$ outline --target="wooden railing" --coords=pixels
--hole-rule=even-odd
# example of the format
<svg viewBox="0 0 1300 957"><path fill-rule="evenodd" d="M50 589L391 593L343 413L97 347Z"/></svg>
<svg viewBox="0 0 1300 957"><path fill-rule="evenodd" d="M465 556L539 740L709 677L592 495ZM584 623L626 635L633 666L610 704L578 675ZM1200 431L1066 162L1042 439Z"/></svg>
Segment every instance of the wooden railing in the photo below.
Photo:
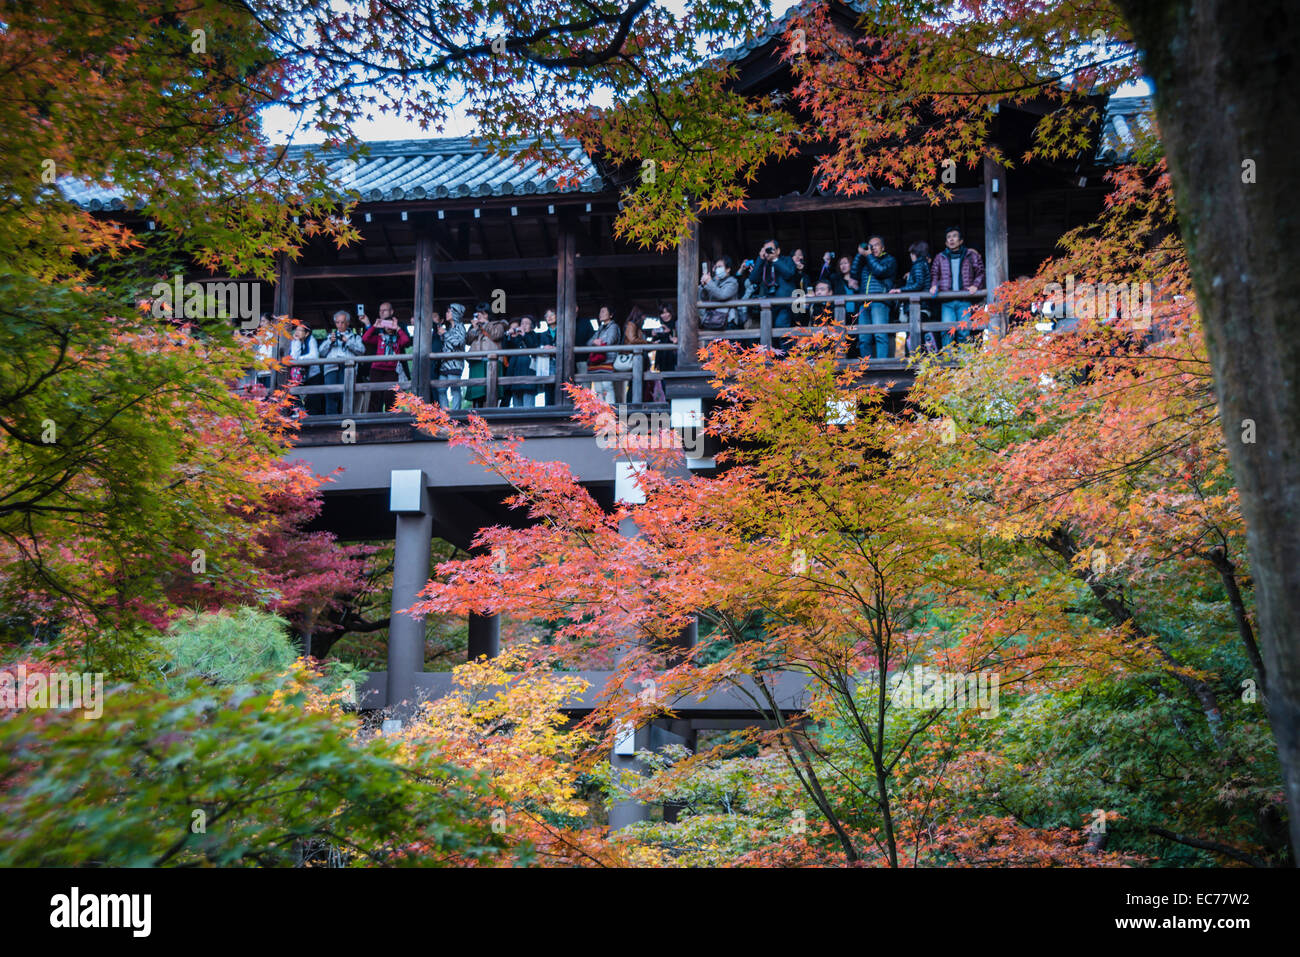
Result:
<svg viewBox="0 0 1300 957"><path fill-rule="evenodd" d="M358 370L365 365L403 363L411 370L408 391L415 391L415 382L428 382L425 401L436 401L441 390L458 389L462 398L472 389L484 389L483 407L501 408L502 390L520 387L555 390L548 406L564 406L561 386L567 381L588 385L600 382L626 384L620 400L634 405L647 402L647 387L657 382L706 378L707 374L695 366L667 371L646 369L646 360L633 361L631 370L579 370L568 380L564 380L562 357L556 345L518 349L499 347L491 350L356 356L292 360L292 367L342 367L342 381L335 384L316 383L290 387L289 392L299 397L341 395L341 416L358 415L358 394L390 392L397 388L397 382L358 381ZM698 330L701 345L716 339L750 341L767 348L784 347L790 339L816 334L829 327L818 315L821 306L830 304L836 334L843 337L906 332L908 354L921 350L924 332L936 333L936 340L963 324L922 317L922 302L935 302L935 314L943 301L962 301L976 308L985 299L982 292L886 293L790 297L697 302L698 310L756 309L760 318L757 329ZM659 352L678 352L676 343L658 343L582 346L571 350L579 363L592 354L605 353L611 360L622 353L640 357ZM858 317L869 315L871 303L903 304L903 322L845 324L848 304L858 304ZM502 364L516 357L550 357L554 371L544 375L502 375ZM484 363L483 375L471 377L436 375L443 362ZM863 357L845 363L868 363L868 367L898 369L906 367L906 358L878 359ZM775 327L776 314L788 307L792 312L792 326Z"/></svg>
<svg viewBox="0 0 1300 957"><path fill-rule="evenodd" d="M922 302L958 301L972 304L972 310L986 297L983 290L977 292L903 293L884 293L791 297L717 301L699 301L696 306L702 313L706 310L759 309L759 325L757 329L714 331L700 329L700 341L722 338L739 340L756 339L767 348L773 348L773 340L810 335L827 327L816 321L817 306L831 304L833 318L842 336L907 332L910 351L919 349L924 332L954 332L962 323L940 321L932 314L929 322L922 319ZM869 312L872 303L891 304L905 304L906 321L900 322L846 324L848 304L856 304L858 317ZM804 323L785 327L774 327L776 313L786 308L803 307L803 312L793 312L792 321Z"/></svg>

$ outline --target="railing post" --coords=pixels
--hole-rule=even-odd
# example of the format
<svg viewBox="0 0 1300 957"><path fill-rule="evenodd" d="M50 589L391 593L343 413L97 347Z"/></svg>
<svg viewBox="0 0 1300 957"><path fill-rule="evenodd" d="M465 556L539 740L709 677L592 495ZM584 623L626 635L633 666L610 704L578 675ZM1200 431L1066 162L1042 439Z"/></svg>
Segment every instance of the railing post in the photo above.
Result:
<svg viewBox="0 0 1300 957"><path fill-rule="evenodd" d="M921 311L919 294L914 293L908 298L909 320L909 349L920 351L924 341L921 326Z"/></svg>
<svg viewBox="0 0 1300 957"><path fill-rule="evenodd" d="M354 415L355 401L356 364L354 360L349 359L344 362L342 411L344 415Z"/></svg>
<svg viewBox="0 0 1300 957"><path fill-rule="evenodd" d="M763 299L760 303L760 343L769 350L772 346L772 334L773 324L772 306L771 302Z"/></svg>
<svg viewBox="0 0 1300 957"><path fill-rule="evenodd" d="M631 403L636 404L643 402L644 386L644 354L634 352L631 386Z"/></svg>
<svg viewBox="0 0 1300 957"><path fill-rule="evenodd" d="M499 407L498 383L498 374L499 364L495 353L488 353L485 363L486 384L485 389L485 407L490 408Z"/></svg>

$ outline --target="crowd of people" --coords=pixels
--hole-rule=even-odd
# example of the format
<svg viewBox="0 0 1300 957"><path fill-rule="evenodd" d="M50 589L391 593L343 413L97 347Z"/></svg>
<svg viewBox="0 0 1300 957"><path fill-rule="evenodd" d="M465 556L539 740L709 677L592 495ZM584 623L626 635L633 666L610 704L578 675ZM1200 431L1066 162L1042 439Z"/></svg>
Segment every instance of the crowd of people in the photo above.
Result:
<svg viewBox="0 0 1300 957"><path fill-rule="evenodd" d="M555 346L556 311L547 309L539 322L531 314L512 319L494 318L488 303L482 302L467 316L465 304L451 303L432 328L430 354L442 356L432 360L430 374L439 404L448 409L468 409L496 405L524 408L552 404L556 401L554 382L499 383L494 403L488 400L488 364L496 363L496 379L524 377L545 378L553 376L555 355L532 351ZM413 328L399 325L391 303L383 302L374 321L362 310L357 316L358 332L351 314L342 309L332 316L333 328L318 338L305 323L294 324L286 353L290 361L287 384L291 387L343 384L345 360L364 356L395 357L391 360L356 363L356 383L393 383L392 389L362 389L355 392L353 412L388 411L398 390L408 389L412 378L411 351ZM653 320L637 307L621 325L614 320L609 307L600 307L598 318L578 322L574 345L593 347L657 343L676 345L676 327L672 309L665 304ZM577 355L577 372L632 371L634 362L640 362L644 371L667 371L676 367L674 348L637 354L590 352ZM344 403L341 391L295 396L295 403L308 414L341 414ZM591 388L611 401L623 401L626 382L595 380ZM258 382L266 391L273 385L271 372L258 373ZM264 336L257 348L269 359L274 347ZM261 328L272 325L271 314L264 314ZM656 398L663 400L661 384L655 383ZM299 364L303 360L338 360Z"/></svg>
<svg viewBox="0 0 1300 957"><path fill-rule="evenodd" d="M785 256L777 239L769 240L737 269L729 255L702 267L700 329L714 331L756 327L760 310L743 302L753 300L846 295L845 320L850 325L907 323L906 302L872 299L888 293L968 293L972 297L941 300L938 319L956 324L966 321L985 285L985 268L980 252L965 245L961 228L946 229L944 247L933 256L925 239L910 243L904 270L878 234L861 243L852 257L826 252L814 270L798 248ZM511 319L495 317L488 302L481 302L466 319L466 305L449 304L432 330L430 353L445 355L432 361L430 376L436 382L436 400L446 409L465 409L496 405L524 408L552 404L557 400L554 382L500 383L490 401L487 381L489 363L496 363L496 377L552 377L555 356L530 352L555 345L556 313L548 308L539 322L530 314ZM295 325L289 348L290 359L337 360L290 367L290 386L339 385L344 382L344 360L363 356L394 358L356 364L356 382L392 383L391 388L357 390L353 412L387 411L397 390L409 388L412 373L409 355L413 333L398 323L391 303L383 302L374 321L359 306L356 330L351 313L341 310L332 315L332 328L318 339L305 324ZM636 306L620 324L609 306L601 306L595 319L578 319L575 335L577 373L591 376L604 372L671 371L676 368L676 349L600 352L600 347L677 343L676 319L672 307L661 303L653 316ZM903 356L899 350L936 349L969 339L968 329L948 329L937 342L928 332L923 342L900 344L890 332L861 333L855 345L858 357L881 359ZM797 304L773 306L774 329L826 324L835 310L829 302L811 302L801 309ZM297 402L310 414L340 414L344 397L339 391L299 397ZM590 389L610 403L625 402L631 384L621 377L589 379ZM663 401L662 381L654 380L646 400ZM923 304L923 319L936 318L928 302ZM790 348L787 336L776 341L778 348Z"/></svg>
<svg viewBox="0 0 1300 957"><path fill-rule="evenodd" d="M755 258L744 261L737 270L727 255L704 268L700 282L702 302L792 298L800 296L863 296L846 301L845 320L850 325L906 323L906 303L870 299L873 294L921 293L928 294L963 292L972 294L972 299L951 298L940 302L937 317L928 302L922 304L923 320L965 323L985 287L985 269L981 253L965 244L962 228L955 226L946 229L944 247L932 257L928 241L916 240L907 247L908 261L903 269L880 235L873 235L859 245L853 257L826 252L815 268L806 262L802 248L785 255L777 238L766 241ZM831 304L813 302L802 310L793 305L773 306L774 329L823 324L834 313ZM758 321L758 308L742 306L701 310L701 329L714 330L754 327ZM880 359L899 357L894 335L888 333L862 333L856 341L857 356ZM937 343L929 333L924 343L908 343L908 349L926 348L931 351L969 338L968 328L944 331Z"/></svg>

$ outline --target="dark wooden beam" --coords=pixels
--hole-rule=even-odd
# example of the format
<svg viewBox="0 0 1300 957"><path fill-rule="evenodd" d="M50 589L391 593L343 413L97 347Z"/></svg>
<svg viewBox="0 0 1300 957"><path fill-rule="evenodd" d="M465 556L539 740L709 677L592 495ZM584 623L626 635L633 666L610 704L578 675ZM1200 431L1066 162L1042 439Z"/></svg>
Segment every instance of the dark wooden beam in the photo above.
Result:
<svg viewBox="0 0 1300 957"><path fill-rule="evenodd" d="M571 381L576 371L576 361L574 352L577 317L576 284L576 218L566 210L558 210L556 273L557 286L556 301L557 328L556 335L558 370L562 382ZM567 398L560 393L556 397L557 404L568 405Z"/></svg>
<svg viewBox="0 0 1300 957"><path fill-rule="evenodd" d="M557 268L557 257L531 257L527 258L487 259L437 263L439 274L458 275L478 273L541 271L551 272ZM575 268L579 270L620 269L651 265L672 265L672 259L666 254L644 253L587 255L578 255L575 249L574 254Z"/></svg>
<svg viewBox="0 0 1300 957"><path fill-rule="evenodd" d="M425 357L432 351L431 339L434 322L433 310L434 278L433 239L425 229L421 229L417 237L413 318L415 327L415 383L418 395L425 400L429 399L428 390L430 378L428 361Z"/></svg>
<svg viewBox="0 0 1300 957"><path fill-rule="evenodd" d="M696 368L698 364L699 338L698 311L695 305L700 295L699 220L695 219L678 247L677 268L677 305L678 369Z"/></svg>
<svg viewBox="0 0 1300 957"><path fill-rule="evenodd" d="M281 252L277 257L275 290L274 295L273 314L277 316L293 316L293 292L298 269L288 254ZM279 335L274 346L273 359L278 360L290 349L287 336ZM278 387L283 384L284 372L276 372L273 376L273 387Z"/></svg>
<svg viewBox="0 0 1300 957"><path fill-rule="evenodd" d="M701 212L701 216L726 216L802 212L817 212L844 209L886 208L901 206L924 206L933 205L930 199L919 193L909 192L873 193L854 197L812 196L795 195L769 199L748 199L742 209L720 209ZM954 189L952 198L945 202L952 204L982 202L984 190L980 187Z"/></svg>
<svg viewBox="0 0 1300 957"><path fill-rule="evenodd" d="M415 275L415 266L413 261L409 260L405 262L387 263L341 263L311 266L297 266L293 275L298 279L366 278Z"/></svg>
<svg viewBox="0 0 1300 957"><path fill-rule="evenodd" d="M1009 279L1007 192L1007 175L1005 167L986 157L983 162L984 189L984 233L987 299L990 304L994 301L998 286Z"/></svg>

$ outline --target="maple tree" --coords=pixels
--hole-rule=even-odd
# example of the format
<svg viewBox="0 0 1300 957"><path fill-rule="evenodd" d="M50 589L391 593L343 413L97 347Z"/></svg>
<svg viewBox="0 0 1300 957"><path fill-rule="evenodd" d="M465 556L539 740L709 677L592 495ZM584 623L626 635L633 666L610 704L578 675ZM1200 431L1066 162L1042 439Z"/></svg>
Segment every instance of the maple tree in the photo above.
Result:
<svg viewBox="0 0 1300 957"><path fill-rule="evenodd" d="M189 324L155 319L145 294L157 282L198 266L269 278L275 253L296 248L308 234L355 235L321 188L320 165L289 161L261 137L256 110L279 90L284 67L255 36L247 10L206 2L185 10L147 1L138 3L94 3L85 8L19 6L7 11L0 41L4 77L0 223L0 490L0 545L6 642L21 643L39 634L83 659L128 675L140 666L132 653L148 633L166 580L210 566L236 588L257 571L243 559L267 529L267 488L254 480L273 470L288 429L281 402L254 403L231 391L253 363L248 342L234 335L229 321L195 319ZM109 215L65 200L65 187L111 187ZM115 212L129 208L142 212L154 229L130 229Z"/></svg>
<svg viewBox="0 0 1300 957"><path fill-rule="evenodd" d="M1263 705L1271 679L1260 651L1246 529L1216 406L1211 372L1186 259L1175 227L1170 178L1162 161L1150 168L1124 167L1111 174L1114 187L1099 221L1064 236L1061 255L1041 265L1037 275L999 290L1006 309L1022 313L1070 274L1148 284L1152 314L1116 316L1088 307L1073 330L1045 335L1023 325L956 368L929 367L911 397L932 414L950 416L957 439L950 447L952 474L982 477L966 507L994 536L1029 549L1047 573L1072 578L1097 626L1117 630L1124 645L1151 653L1150 666L1121 681L1097 678L1088 684L1097 699L1065 695L1095 721L1099 710L1119 729L1139 723L1171 730L1149 733L1145 762L1180 760L1187 793L1160 796L1149 775L1125 780L1118 790L1149 834L1245 862L1288 859L1278 769L1262 740L1270 728ZM1073 755L1072 718L1054 702L1042 702L1054 740L1022 754L1016 773L1044 763L1039 755L1055 750ZM1040 739L1027 725L1002 731L1011 738ZM1097 791L1116 795L1116 782L1098 782ZM1106 746L1127 753L1118 735ZM1227 829L1215 818L1226 813L1234 819Z"/></svg>
<svg viewBox="0 0 1300 957"><path fill-rule="evenodd" d="M752 350L715 344L706 364L727 399L713 426L737 451L723 454L735 464L718 479L672 477L649 465L639 478L648 500L605 514L559 463L530 463L512 442L495 442L481 420L462 426L410 395L398 399L425 430L443 432L519 489L515 500L537 523L527 530L487 529L478 536L485 556L444 563L414 610L419 613L510 610L556 624L552 653L569 664L615 663L603 705L586 724L607 729L654 718L673 700L732 684L777 728L765 739L780 748L791 773L828 824L849 862L871 853L897 866L900 843L925 826L909 820L895 796L905 759L955 700L900 704L891 697L890 675L920 664L957 675L997 672L1007 688L1116 656L1105 633L1098 637L1060 610L1066 601L1047 587L1029 594L1007 587L978 526L959 521L952 488L926 466L942 444L936 427L885 413L880 390L861 391L852 423L827 425L827 403L845 387L830 339L823 336L780 363ZM869 769L868 784L829 758L815 735L788 721L775 685L783 671L807 675L810 717L843 722ZM673 637L696 611L715 629L687 652L673 646ZM580 416L596 427L608 411L597 399L573 390ZM856 835L844 820L845 806L867 802L869 822ZM667 461L673 449L635 450L636 438L624 436L623 454ZM624 692L646 678L653 682L653 696ZM619 534L621 521L636 526L636 537ZM754 616L761 616L756 635L745 634Z"/></svg>
<svg viewBox="0 0 1300 957"><path fill-rule="evenodd" d="M311 159L292 161L259 131L257 109L275 103L308 110L331 141L348 142L351 123L390 110L435 129L463 105L497 144L521 137L563 177L575 171L548 148L555 133L579 136L625 191L619 235L663 248L682 236L699 211L740 203L757 166L813 136L830 147L818 170L825 185L851 195L879 182L944 197L941 163L1064 158L1088 148L1101 94L1151 71L1170 169L1119 171L1110 214L1031 281L1002 290L1003 306L1022 309L1065 273L1156 286L1155 344L1122 323L1085 322L1075 336L1014 335L951 369L923 370L915 400L953 422L957 439L870 391L855 394L852 422L828 425L825 401L845 396L830 339L810 339L791 362L716 346L708 358L728 405L715 421L735 466L718 480L683 479L653 450L633 449L648 502L606 515L564 470L409 403L425 428L447 430L515 484L537 527L483 532L484 556L449 562L420 607L427 613L506 610L556 625L545 666L616 665L601 706L586 724L588 771L622 726L659 716L668 702L730 682L777 726L761 739L820 824L737 853L753 864L843 859L887 863L1103 860L1072 833L1090 802L1128 803L1111 824L1244 863L1285 860L1276 774L1260 738L1270 726L1241 685L1251 681L1269 707L1289 788L1293 844L1300 844L1299 670L1287 639L1296 608L1290 515L1299 484L1286 449L1295 442L1289 272L1259 278L1258 261L1284 261L1290 183L1252 172L1283 168L1293 129L1257 91L1260 75L1287 81L1291 61L1256 62L1258 23L1295 25L1270 4L1247 22L1218 1L1187 12L1172 4L891 0L863 11L860 39L850 39L813 3L789 22L784 52L800 84L786 103L738 96L722 51L766 22L763 3L691 2L680 17L654 3L386 4L379 11L313 2L194 3L182 11L145 1L89 4L93 14L15 6L0 33L5 201L0 207L0 558L7 639L54 632L76 653L130 674L140 631L161 623L181 595L215 605L256 595L310 627L340 610L357 557L300 528L314 492L274 463L288 426L275 403L255 405L228 393L249 356L219 323L185 332L138 314L139 286L193 264L267 277L272 259L317 234L353 240L346 207ZM503 780L509 806L568 810L581 736L562 742L540 656L518 694L479 711L461 695L448 702L438 746ZM899 706L889 680L914 662L951 673L1000 673L1014 723L991 725L942 701ZM112 188L161 228L147 236L62 200L58 177ZM529 833L560 859L663 861L552 821ZM989 140L991 110L1001 103L1035 104L1044 113L1026 156L1003 156ZM1095 692L1117 732L1104 740L1129 763L1115 781L1098 774L1073 708ZM637 792L665 796L714 768L707 753L665 769ZM1015 775L1049 783L1064 765L1087 784L1053 791L1051 813L1036 816ZM773 681L791 669L809 679L808 718L791 723ZM1123 749L1137 714L1174 726L1142 753ZM1190 767L1190 776L1137 801L1143 770ZM486 737L476 715L527 728L507 743ZM697 612L707 624L695 649L681 649L677 635ZM575 392L581 418L596 427L607 412ZM530 793L518 769L541 767L544 789ZM302 574L314 549L330 555L320 576ZM197 550L213 577L184 581ZM1032 720L1043 713L1060 733L1044 742Z"/></svg>

